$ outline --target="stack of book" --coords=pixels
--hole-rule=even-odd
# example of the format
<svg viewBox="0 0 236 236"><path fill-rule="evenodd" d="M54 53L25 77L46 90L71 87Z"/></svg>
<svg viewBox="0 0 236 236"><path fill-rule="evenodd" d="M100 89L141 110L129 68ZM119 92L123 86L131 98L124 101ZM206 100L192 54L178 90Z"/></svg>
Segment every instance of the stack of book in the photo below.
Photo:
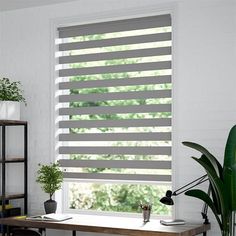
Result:
<svg viewBox="0 0 236 236"><path fill-rule="evenodd" d="M13 205L8 202L10 201L6 201L5 210L3 213L2 208L2 203L0 200L0 218L15 216L21 215L21 208L19 207L13 207ZM6 232L6 230L4 226L2 225L0 225L0 233Z"/></svg>

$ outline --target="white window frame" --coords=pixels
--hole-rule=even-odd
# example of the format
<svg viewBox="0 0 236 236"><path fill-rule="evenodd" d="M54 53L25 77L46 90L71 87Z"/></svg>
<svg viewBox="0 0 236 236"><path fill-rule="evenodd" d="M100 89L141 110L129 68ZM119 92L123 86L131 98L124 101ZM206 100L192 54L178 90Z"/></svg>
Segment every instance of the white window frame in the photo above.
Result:
<svg viewBox="0 0 236 236"><path fill-rule="evenodd" d="M172 183L172 189L175 189L176 184L175 171L176 161L175 154L177 150L176 140L178 140L176 129L177 131L176 123L176 114L175 107L176 101L175 94L177 79L176 73L175 50L177 43L175 39L177 22L176 20L177 4L171 3L167 4L158 4L144 8L137 8L121 10L115 10L107 12L101 12L97 14L89 15L85 14L78 17L54 19L51 22L51 63L52 61L51 70L51 87L50 91L52 91L51 96L51 143L51 155L54 161L58 159L58 137L56 132L58 131L58 123L56 122L58 118L58 114L55 108L58 104L57 93L58 89L54 79L58 78L58 74L55 69L57 65L55 58L55 53L57 49L55 44L55 40L58 34L57 29L60 27L82 24L97 23L102 22L119 20L136 18L152 16L166 14L170 14L172 19L172 82L172 105ZM66 202L68 202L68 183L64 183L61 191L56 191L55 198L58 203L58 212L68 212L75 213L75 209L68 209ZM133 213L111 212L100 212L89 210L82 210L78 213L85 214L114 215L125 216L130 215L128 216L140 217L139 214ZM172 216L175 217L177 208L173 207ZM87 180L80 180L87 183ZM106 180L106 184L110 181ZM120 183L116 181L115 183Z"/></svg>

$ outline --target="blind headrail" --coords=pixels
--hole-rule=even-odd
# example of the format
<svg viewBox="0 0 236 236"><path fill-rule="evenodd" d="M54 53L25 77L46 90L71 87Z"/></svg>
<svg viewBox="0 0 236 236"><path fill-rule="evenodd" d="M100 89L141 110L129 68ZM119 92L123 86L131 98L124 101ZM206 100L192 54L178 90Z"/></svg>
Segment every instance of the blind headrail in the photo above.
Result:
<svg viewBox="0 0 236 236"><path fill-rule="evenodd" d="M170 26L171 24L171 18L170 14L167 14L163 15L153 16L147 17L130 19L114 21L110 21L98 23L85 24L81 25L65 27L60 27L58 28L59 34L59 38L63 38L80 36L97 34L101 34L113 32L118 32L130 30L144 29L158 27L163 27Z"/></svg>

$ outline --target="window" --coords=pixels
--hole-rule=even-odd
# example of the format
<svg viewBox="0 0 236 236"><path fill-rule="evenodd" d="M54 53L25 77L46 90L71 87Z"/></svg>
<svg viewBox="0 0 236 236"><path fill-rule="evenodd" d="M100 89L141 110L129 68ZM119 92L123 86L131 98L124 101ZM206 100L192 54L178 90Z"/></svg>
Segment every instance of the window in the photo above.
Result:
<svg viewBox="0 0 236 236"><path fill-rule="evenodd" d="M158 214L170 214L169 209L159 203L159 198L170 188L171 178L171 85L171 15L160 15L148 17L58 28L58 36L59 77L58 92L59 96L57 106L59 110L59 126L57 132L59 136L58 146L60 163L63 168L65 180L68 184L68 208L124 212L138 212L138 206L140 202L149 201L153 202L153 211Z"/></svg>

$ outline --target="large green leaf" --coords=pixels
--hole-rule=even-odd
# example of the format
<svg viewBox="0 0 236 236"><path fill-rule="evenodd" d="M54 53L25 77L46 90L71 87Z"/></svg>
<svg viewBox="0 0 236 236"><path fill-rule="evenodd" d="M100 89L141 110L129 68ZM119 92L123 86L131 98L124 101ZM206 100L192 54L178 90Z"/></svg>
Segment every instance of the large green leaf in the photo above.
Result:
<svg viewBox="0 0 236 236"><path fill-rule="evenodd" d="M216 193L216 191L212 191L212 198L218 213L219 214L221 210L220 211L221 206L220 205L220 201L219 197ZM201 160L206 163L204 164L208 166L208 169L211 169L213 173L214 171L216 177L217 175L217 174L212 164L207 157L203 154L202 153L200 160ZM215 187L213 186L212 186L211 182L210 185L212 190Z"/></svg>
<svg viewBox="0 0 236 236"><path fill-rule="evenodd" d="M219 206L220 210L221 213L224 208L224 205L222 206L224 198L223 189L223 183L219 177L216 174L215 170L210 166L208 166L208 161L202 158L198 159L199 158L191 157L200 164L204 168L207 173L209 180L212 186L212 190L215 194L216 198L216 202L215 205Z"/></svg>
<svg viewBox="0 0 236 236"><path fill-rule="evenodd" d="M234 194L233 192L232 194L232 190L234 187L232 185L232 178L235 176L236 170L233 171L231 168L228 168L224 167L224 182L225 188L228 194L228 198L229 206L230 210L234 211L233 210L234 201L233 203L232 201Z"/></svg>
<svg viewBox="0 0 236 236"><path fill-rule="evenodd" d="M222 223L219 216L218 217L218 213L217 210L213 202L209 196L203 191L199 189L192 189L194 190L190 190L184 193L188 196L191 196L199 199L206 203L211 209L214 214L217 221L219 225L221 230L222 230Z"/></svg>
<svg viewBox="0 0 236 236"><path fill-rule="evenodd" d="M219 206L220 204L220 211L222 219L222 222L223 228L226 228L228 223L228 216L230 211L228 199L226 189L225 189L223 181L216 175L215 171L213 171L211 166L208 166L207 161L206 161L203 159L198 159L193 157L193 159L203 166L207 173L209 179L212 185L212 191L215 191L215 195L217 196L218 200L217 199Z"/></svg>
<svg viewBox="0 0 236 236"><path fill-rule="evenodd" d="M200 158L200 159L204 161L206 165L209 165L207 166L213 170L211 171L214 171L217 176L218 174L218 173L212 163L206 155L202 154Z"/></svg>
<svg viewBox="0 0 236 236"><path fill-rule="evenodd" d="M214 168L216 172L222 180L222 177L223 169L221 165L218 161L207 149L200 145L196 143L190 142L184 141L186 142L182 142L183 144L184 145L194 149L200 152L206 156L211 163Z"/></svg>
<svg viewBox="0 0 236 236"><path fill-rule="evenodd" d="M229 133L228 138L226 144L225 150L224 161L223 176L229 196L230 206L230 207L234 212L236 209L236 125L232 127Z"/></svg>

